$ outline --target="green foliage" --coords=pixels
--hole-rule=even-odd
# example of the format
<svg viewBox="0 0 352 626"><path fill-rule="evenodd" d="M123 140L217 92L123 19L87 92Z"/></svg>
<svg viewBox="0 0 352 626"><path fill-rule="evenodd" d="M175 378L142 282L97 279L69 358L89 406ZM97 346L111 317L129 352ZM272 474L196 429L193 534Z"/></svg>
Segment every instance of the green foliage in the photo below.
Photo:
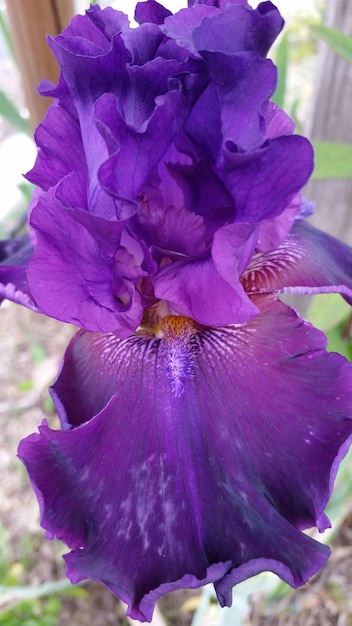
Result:
<svg viewBox="0 0 352 626"><path fill-rule="evenodd" d="M0 115L17 130L24 133L31 135L28 120L23 117L16 106L7 96L0 88Z"/></svg>
<svg viewBox="0 0 352 626"><path fill-rule="evenodd" d="M337 326L326 333L328 338L328 351L337 352L341 354L350 361L352 362L352 346L351 337L349 329L350 322L350 318L342 322Z"/></svg>
<svg viewBox="0 0 352 626"><path fill-rule="evenodd" d="M15 104L10 100L3 90L0 89L0 116L2 117L18 131L31 135L28 120L22 116ZM16 65L16 61L13 44L10 31L8 27L2 11L0 9L0 31L6 44L10 54L10 55Z"/></svg>
<svg viewBox="0 0 352 626"><path fill-rule="evenodd" d="M352 179L352 145L324 142L314 142L315 156L315 169L312 178L317 179ZM352 64L352 38L334 29L326 27L322 25L316 25L314 28L321 39L347 61Z"/></svg>
<svg viewBox="0 0 352 626"><path fill-rule="evenodd" d="M4 526L0 526L0 580L2 580L6 574L8 562L9 554L8 545L6 537Z"/></svg>
<svg viewBox="0 0 352 626"><path fill-rule="evenodd" d="M47 352L43 346L38 342L33 342L30 347L31 356L34 364L39 365L45 361L47 357Z"/></svg>
<svg viewBox="0 0 352 626"><path fill-rule="evenodd" d="M80 586L72 586L69 580L65 579L41 584L34 586L24 585L20 586L12 585L0 586L0 624L4 624L14 626L20 626L20 622L26 626L32 626L32 618L37 626L50 626L57 623L52 621L53 613L56 619L61 603L60 596L63 592L67 595L75 597L86 597L87 591ZM47 595L48 599L43 601ZM27 624L26 619L29 620Z"/></svg>
<svg viewBox="0 0 352 626"><path fill-rule="evenodd" d="M339 528L346 515L347 511L350 507L351 503L352 485L352 449L351 447L340 465L334 487L334 490L330 501L327 506L326 513L330 520L331 520L334 532L330 533L330 539L332 539L334 535Z"/></svg>
<svg viewBox="0 0 352 626"><path fill-rule="evenodd" d="M48 392L44 397L42 401L42 406L44 411L47 415L51 414L55 414L56 412L55 406L51 397Z"/></svg>
<svg viewBox="0 0 352 626"><path fill-rule="evenodd" d="M331 330L339 324L347 319L351 311L350 307L346 302L339 294L332 293L330 294L320 294L312 297L307 313L308 320L312 322L312 324L326 333L326 332Z"/></svg>
<svg viewBox="0 0 352 626"><path fill-rule="evenodd" d="M4 40L5 41L10 54L16 64L16 60L10 31L7 24L2 11L0 9L0 32L2 33Z"/></svg>
<svg viewBox="0 0 352 626"><path fill-rule="evenodd" d="M352 38L334 29L319 25L320 26L315 26L315 30L318 34L321 39L331 48L335 51L347 61L352 64Z"/></svg>
<svg viewBox="0 0 352 626"><path fill-rule="evenodd" d="M306 315L307 319L315 326L327 334L328 342L328 351L339 353L352 362L352 343L350 330L351 314L351 308L342 298L339 294L322 294L313 296Z"/></svg>
<svg viewBox="0 0 352 626"><path fill-rule="evenodd" d="M2 624L8 626L56 626L61 606L61 601L59 597L55 596L51 596L46 601L40 600L20 603L16 608L1 614L0 615L0 625Z"/></svg>
<svg viewBox="0 0 352 626"><path fill-rule="evenodd" d="M275 62L277 67L278 75L278 80L276 89L274 94L272 98L272 101L277 104L280 108L284 108L285 97L286 91L287 73L289 57L289 33L287 32L282 36L281 40L276 49L275 58Z"/></svg>
<svg viewBox="0 0 352 626"><path fill-rule="evenodd" d="M348 179L352 178L352 145L326 142L314 142L315 158L315 169L312 176L313 179Z"/></svg>

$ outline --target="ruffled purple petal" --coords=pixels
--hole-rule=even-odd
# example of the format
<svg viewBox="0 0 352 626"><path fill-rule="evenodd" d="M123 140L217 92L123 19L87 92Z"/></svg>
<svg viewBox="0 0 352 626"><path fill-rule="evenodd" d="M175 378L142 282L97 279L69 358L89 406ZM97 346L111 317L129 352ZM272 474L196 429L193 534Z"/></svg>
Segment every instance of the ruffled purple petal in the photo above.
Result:
<svg viewBox="0 0 352 626"><path fill-rule="evenodd" d="M162 24L167 17L171 15L171 12L162 5L154 0L146 0L148 1L138 2L136 6L134 18L138 24L149 23Z"/></svg>
<svg viewBox="0 0 352 626"><path fill-rule="evenodd" d="M126 124L118 109L118 102L114 96L107 94L100 99L96 106L96 114L100 129L113 155L101 165L99 171L99 179L103 187L118 198L125 199L131 203L130 213L137 211L137 205L132 205L142 191L153 171L168 149L182 122L187 110L182 104L182 98L181 83L177 84L173 90L166 94L158 96L157 105L150 115L150 119L143 122L147 126L142 131ZM122 202L120 216L124 216L125 206Z"/></svg>
<svg viewBox="0 0 352 626"><path fill-rule="evenodd" d="M146 23L136 28L130 29L122 34L122 37L125 44L130 53L133 66L142 66L158 56L158 50L164 39L164 35L156 24Z"/></svg>
<svg viewBox="0 0 352 626"><path fill-rule="evenodd" d="M113 223L96 217L82 210L67 210L56 200L54 191L51 190L41 197L31 213L31 224L36 234L35 252L28 265L28 278L33 295L42 312L58 319L78 325L87 330L94 331L100 330L117 332L120 336L126 336L135 330L141 319L143 310L140 295L137 288L139 280L155 271L155 264L144 244L132 239L124 229L124 222Z"/></svg>
<svg viewBox="0 0 352 626"><path fill-rule="evenodd" d="M85 156L82 145L82 141L78 121L64 109L57 105L49 107L45 120L38 126L35 135L36 144L40 147L34 168L27 174L26 178L36 185L40 185L43 190L47 190L51 187L56 185L62 178L74 171L80 169L85 170ZM72 145L76 147L72 151Z"/></svg>
<svg viewBox="0 0 352 626"><path fill-rule="evenodd" d="M150 621L155 600L163 593L182 587L195 587L213 581L221 604L231 604L231 585L261 571L272 570L293 586L301 585L325 563L330 550L299 531L315 524L322 530L329 524L324 512L338 464L346 451L352 428L352 367L339 355L325 353L326 338L284 305L272 300L257 302L263 312L247 325L198 331L192 321L177 317L165 318L162 323L163 339L136 336L120 341L115 336L79 332L71 343L53 393L66 428L73 423L73 430L52 431L45 425L21 443L18 453L27 468L40 502L43 526L51 537L63 539L73 551L65 557L69 577L75 583L87 577L100 580L128 604L130 616Z"/></svg>
<svg viewBox="0 0 352 626"><path fill-rule="evenodd" d="M217 8L203 4L194 6L191 11L188 9L182 9L175 14L165 19L165 22L161 29L163 33L175 40L178 45L187 49L190 53L196 57L200 57L198 50L201 49L206 49L206 47L199 48L194 40L194 31L200 24L205 17L209 17L219 12ZM215 35L218 36L218 30Z"/></svg>
<svg viewBox="0 0 352 626"><path fill-rule="evenodd" d="M272 102L269 102L268 106L265 113L266 125L265 139L270 139L282 135L292 135L294 131L295 125L285 112Z"/></svg>
<svg viewBox="0 0 352 626"><path fill-rule="evenodd" d="M278 248L283 241L284 241L291 230L294 223L295 219L301 210L302 206L302 199L300 194L296 194L286 209L279 215L271 219L262 221L259 225L259 230L256 248L258 252L268 252Z"/></svg>
<svg viewBox="0 0 352 626"><path fill-rule="evenodd" d="M246 271L242 281L245 289L249 293L266 293L279 292L304 294L327 293L335 292L340 294L352 305L352 249L333 237L315 228L303 220L297 219L291 232L279 248L267 253L255 255Z"/></svg>
<svg viewBox="0 0 352 626"><path fill-rule="evenodd" d="M192 259L196 259L205 255L209 250L209 246L206 245L205 228L204 219L185 208L176 209L173 205L168 207L157 207L147 215L141 215L136 222L137 226L137 231L148 245L156 247L160 249L159 254L160 258L167 256L170 258L179 258L178 255L183 255Z"/></svg>
<svg viewBox="0 0 352 626"><path fill-rule="evenodd" d="M264 58L283 26L283 20L278 11L271 3L265 3L270 5L263 11L263 3L255 10L245 2L227 3L220 7L218 3L206 2L192 4L192 10L182 9L172 16L166 18L162 28L163 32L177 41L178 45L185 47L195 55L199 51L220 51L228 53L234 53L248 51L253 51Z"/></svg>
<svg viewBox="0 0 352 626"><path fill-rule="evenodd" d="M154 289L156 297L162 300L166 300L177 313L194 319L201 324L213 326L244 322L256 315L258 311L246 294L238 278L238 265L241 261L238 257L233 259L233 273L231 283L227 279L228 264L219 258L218 262L227 278L223 278L213 259L206 259L194 262L176 261L164 267L159 271L154 280ZM236 255L236 251L232 252Z"/></svg>
<svg viewBox="0 0 352 626"><path fill-rule="evenodd" d="M199 27L194 31L193 38L197 50L218 51L232 54L240 52L253 51L262 58L266 57L270 48L282 29L284 22L277 8L271 5L270 10L265 12L253 9L248 4L244 5L236 3L229 3L222 10L209 18L202 21Z"/></svg>
<svg viewBox="0 0 352 626"><path fill-rule="evenodd" d="M108 7L103 11L97 6L93 6L87 12L85 16L76 16L62 34L54 39L50 38L49 43L61 69L61 75L69 89L74 102L79 121L90 179L90 185L95 186L98 167L107 155L105 144L95 124L92 107L98 98L107 92L115 92L117 96L123 94L128 80L126 66L131 61L131 54L126 48L121 34L128 26L127 16Z"/></svg>
<svg viewBox="0 0 352 626"><path fill-rule="evenodd" d="M232 222L235 214L235 207L233 199L225 186L207 160L197 160L191 165L176 163L172 163L168 164L168 170L181 189L183 195L185 206L190 207L194 213L204 217L204 222L206 226L207 239L212 240L214 234L217 229L225 224Z"/></svg>
<svg viewBox="0 0 352 626"><path fill-rule="evenodd" d="M308 180L313 170L314 165L313 156L313 149L309 141L303 137L295 135L296 136L282 136L266 141L260 150L247 154L242 154L232 150L231 144L223 153L218 168L219 175L225 183L235 201L237 211L236 216L236 221L253 223L266 219L271 219L283 212Z"/></svg>
<svg viewBox="0 0 352 626"><path fill-rule="evenodd" d="M231 143L231 150L240 152L251 151L260 147L264 141L265 123L265 113L269 99L275 89L277 73L275 67L271 61L261 59L251 52L230 55L222 52L211 52L205 51L201 53L205 61L214 86L215 86L221 121L222 143L226 147Z"/></svg>

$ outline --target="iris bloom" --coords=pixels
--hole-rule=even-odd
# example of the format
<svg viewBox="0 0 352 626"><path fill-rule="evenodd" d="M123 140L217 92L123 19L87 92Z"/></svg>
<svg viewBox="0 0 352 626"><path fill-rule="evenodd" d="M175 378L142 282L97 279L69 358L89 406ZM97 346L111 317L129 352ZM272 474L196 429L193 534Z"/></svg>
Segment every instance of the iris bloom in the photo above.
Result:
<svg viewBox="0 0 352 626"><path fill-rule="evenodd" d="M302 585L325 563L330 550L301 531L316 525L321 532L330 524L324 512L340 460L347 450L352 430L352 366L339 355L326 353L326 338L277 297L281 293L315 293L337 291L350 302L352 297L352 250L304 221L311 208L299 193L313 170L313 151L307 139L293 134L293 122L269 100L276 86L276 69L266 55L284 22L270 1L251 9L245 0L197 0L174 15L153 0L136 5L137 29L130 29L125 14L95 6L73 20L61 35L48 41L62 69L57 87L43 82L40 92L55 99L37 133L38 159L28 177L37 187L30 210L28 238L1 244L0 294L37 311L80 327L68 348L51 392L61 421L61 430L52 430L46 423L20 444L19 455L26 466L40 504L41 522L49 537L62 539L72 550L65 557L68 576L74 583L86 578L100 580L127 603L132 617L150 621L156 599L166 591L213 582L221 605L230 605L233 585L263 570L272 570L292 586Z"/></svg>

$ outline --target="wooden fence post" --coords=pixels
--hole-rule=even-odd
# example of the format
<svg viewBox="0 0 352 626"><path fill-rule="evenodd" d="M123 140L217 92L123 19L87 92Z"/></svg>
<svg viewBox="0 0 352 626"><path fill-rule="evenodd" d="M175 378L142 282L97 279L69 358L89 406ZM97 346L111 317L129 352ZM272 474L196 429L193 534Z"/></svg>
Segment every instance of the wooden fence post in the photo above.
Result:
<svg viewBox="0 0 352 626"><path fill-rule="evenodd" d="M318 68L312 109L305 130L311 140L347 143L352 143L352 115L351 111L352 93L352 65L342 58L325 44L321 44L318 60ZM352 244L352 180L318 180L310 182L307 189L306 196L316 202L316 210L312 220L314 225L343 240L350 245ZM352 0L330 0L328 6L327 25L352 36Z"/></svg>
<svg viewBox="0 0 352 626"><path fill-rule="evenodd" d="M46 42L46 34L56 35L60 33L74 15L74 5L73 0L6 0L6 4L15 51L23 82L26 102L29 111L31 127L33 131L43 118L50 103L50 99L41 97L36 92L36 88L42 79L48 79L54 82L58 80L59 70L56 61Z"/></svg>

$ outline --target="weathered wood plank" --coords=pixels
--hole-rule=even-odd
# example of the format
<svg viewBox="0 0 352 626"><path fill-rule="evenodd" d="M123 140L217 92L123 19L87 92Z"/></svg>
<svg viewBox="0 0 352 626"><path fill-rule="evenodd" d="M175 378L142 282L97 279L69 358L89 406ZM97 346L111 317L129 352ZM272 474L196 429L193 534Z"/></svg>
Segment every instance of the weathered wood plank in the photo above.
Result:
<svg viewBox="0 0 352 626"><path fill-rule="evenodd" d="M26 102L30 115L31 126L33 130L44 117L51 100L38 96L36 89L41 79L48 79L56 83L59 71L53 55L46 42L46 34L58 35L74 15L74 7L73 0L5 0L16 54L23 82Z"/></svg>
<svg viewBox="0 0 352 626"><path fill-rule="evenodd" d="M352 65L340 57L323 43L320 46L318 65L312 110L306 125L306 132L311 140L320 140L347 143L352 143ZM334 180L323 181L312 181L307 187L306 196L316 202L316 212L311 221L317 226L342 239L352 246L352 181ZM326 24L352 37L352 5L351 0L330 0L328 10Z"/></svg>

